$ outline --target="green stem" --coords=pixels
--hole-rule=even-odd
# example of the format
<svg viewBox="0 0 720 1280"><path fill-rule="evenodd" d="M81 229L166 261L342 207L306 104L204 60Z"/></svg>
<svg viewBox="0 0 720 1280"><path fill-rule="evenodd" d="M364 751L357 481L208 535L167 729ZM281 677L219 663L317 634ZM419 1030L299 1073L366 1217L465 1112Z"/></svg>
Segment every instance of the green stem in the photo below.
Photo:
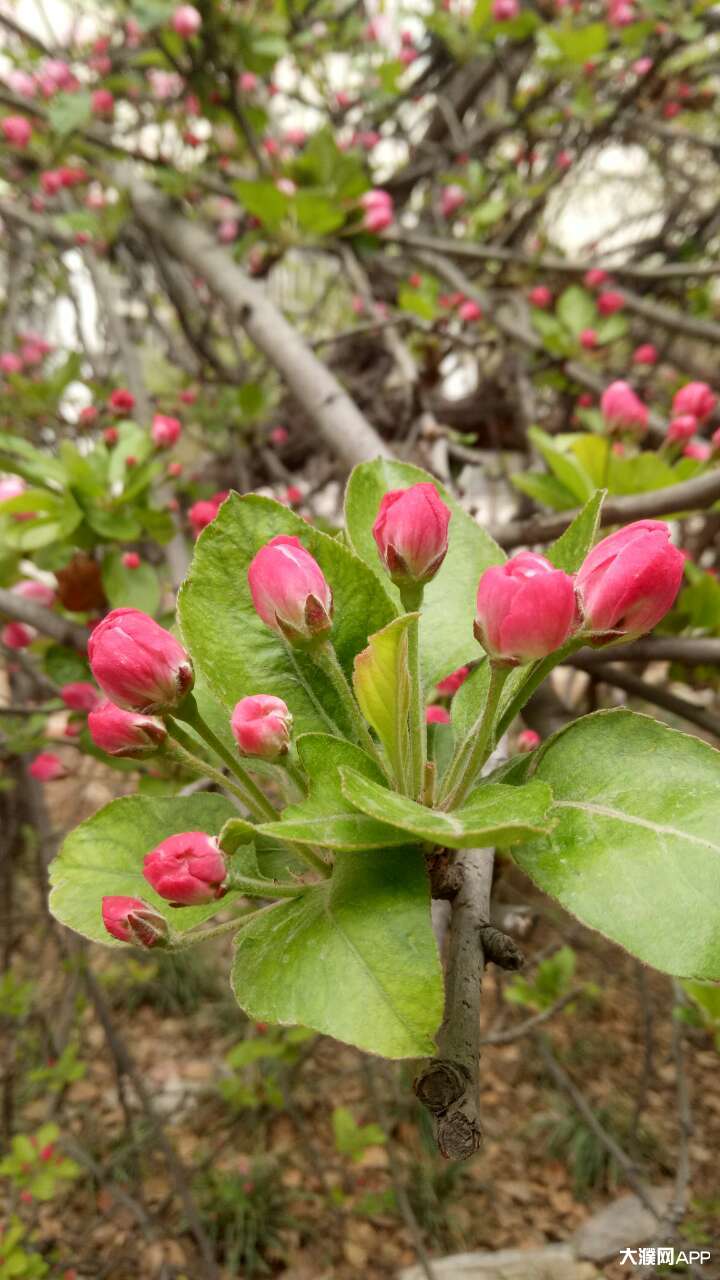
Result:
<svg viewBox="0 0 720 1280"><path fill-rule="evenodd" d="M512 722L535 691L555 667L563 663L568 656L582 648L587 642L587 634L575 636L562 647L529 667L526 677L514 694L504 711L498 723L496 737L496 741L507 731Z"/></svg>
<svg viewBox="0 0 720 1280"><path fill-rule="evenodd" d="M281 902L274 902L264 907L250 910L223 923L206 930L191 933L174 939L170 949L174 951L186 949L215 937L221 936L233 931L237 931L262 915L276 908Z"/></svg>
<svg viewBox="0 0 720 1280"><path fill-rule="evenodd" d="M410 684L410 696L408 712L409 750L409 774L406 792L414 801L421 801L423 791L425 764L427 756L427 733L425 717L425 708L420 667L419 642L419 614L415 613L411 618L407 631L407 654Z"/></svg>
<svg viewBox="0 0 720 1280"><path fill-rule="evenodd" d="M301 896L309 890L310 885L259 879L247 876L233 870L231 860L225 886L251 897L287 899Z"/></svg>
<svg viewBox="0 0 720 1280"><path fill-rule="evenodd" d="M237 781L247 808L259 821L274 821L277 817L277 811L240 763L216 736L202 718L192 695L188 695L176 713L176 718L191 726L203 740L220 758ZM169 724L174 728L173 717L168 717Z"/></svg>
<svg viewBox="0 0 720 1280"><path fill-rule="evenodd" d="M379 763L385 773L385 765L356 702L352 691L343 671L331 641L325 640L310 651L311 657L327 677L336 693L353 729L355 738L359 745Z"/></svg>
<svg viewBox="0 0 720 1280"><path fill-rule="evenodd" d="M486 700L483 710L460 746L450 767L444 783L441 807L447 811L460 805L478 774L492 752L496 738L494 727L502 690L512 668L499 665L490 660L490 677Z"/></svg>
<svg viewBox="0 0 720 1280"><path fill-rule="evenodd" d="M174 722L169 722L168 727L169 734L174 740L174 744L167 753L185 767L208 778L246 804L245 793L232 780L195 754L195 741L188 735Z"/></svg>

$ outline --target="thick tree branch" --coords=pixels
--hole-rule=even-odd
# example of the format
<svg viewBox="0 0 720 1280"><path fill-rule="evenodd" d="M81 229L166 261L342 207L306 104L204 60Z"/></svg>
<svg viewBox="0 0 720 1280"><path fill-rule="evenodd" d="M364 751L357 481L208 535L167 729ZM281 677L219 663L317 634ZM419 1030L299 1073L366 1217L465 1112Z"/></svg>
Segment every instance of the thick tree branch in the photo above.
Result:
<svg viewBox="0 0 720 1280"><path fill-rule="evenodd" d="M0 588L0 614L34 627L38 632L51 638L62 644L70 645L82 651L87 647L88 632L83 627L56 614L36 603L4 588Z"/></svg>
<svg viewBox="0 0 720 1280"><path fill-rule="evenodd" d="M318 429L325 442L348 467L378 457L392 457L391 452L339 383L270 300L262 286L251 280L205 229L181 215L153 189L130 178L128 185L136 216L143 226L160 240L171 254L191 267L195 274L202 275L213 292L224 301L230 312L241 322L250 338L275 368Z"/></svg>
<svg viewBox="0 0 720 1280"><path fill-rule="evenodd" d="M663 687L645 681L633 674L625 671L617 663L609 663L602 665L591 663L585 664L578 654L568 659L568 664L588 671L594 679L623 690L627 693L679 716L720 740L720 719L704 708L674 694Z"/></svg>

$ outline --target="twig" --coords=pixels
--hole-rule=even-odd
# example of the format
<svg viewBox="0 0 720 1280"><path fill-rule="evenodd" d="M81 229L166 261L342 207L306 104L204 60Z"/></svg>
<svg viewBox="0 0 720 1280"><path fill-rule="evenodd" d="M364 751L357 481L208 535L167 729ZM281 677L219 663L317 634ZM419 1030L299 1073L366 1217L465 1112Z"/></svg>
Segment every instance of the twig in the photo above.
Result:
<svg viewBox="0 0 720 1280"><path fill-rule="evenodd" d="M583 993L582 988L574 988L562 996L549 1007L537 1013L520 1023L503 1031L492 1032L480 1039L480 1045L502 1045L512 1043L533 1031L539 1026L547 1022L574 1000L580 997Z"/></svg>
<svg viewBox="0 0 720 1280"><path fill-rule="evenodd" d="M87 648L88 632L82 627L54 613L35 602L4 588L0 588L0 613L33 627L41 633L48 636L62 644L69 645L81 651Z"/></svg>
<svg viewBox="0 0 720 1280"><path fill-rule="evenodd" d="M630 694L681 717L716 737L720 738L720 718L693 703L670 692L663 687L652 684L622 669L617 664L598 665L586 664L575 655L567 660L568 664L589 672L594 679L621 689Z"/></svg>

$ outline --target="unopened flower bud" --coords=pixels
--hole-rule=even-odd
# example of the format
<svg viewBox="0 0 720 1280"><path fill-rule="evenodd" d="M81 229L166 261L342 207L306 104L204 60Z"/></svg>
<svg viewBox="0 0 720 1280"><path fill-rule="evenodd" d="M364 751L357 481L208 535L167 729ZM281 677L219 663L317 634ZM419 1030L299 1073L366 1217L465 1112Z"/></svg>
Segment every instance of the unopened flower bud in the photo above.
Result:
<svg viewBox="0 0 720 1280"><path fill-rule="evenodd" d="M683 576L684 556L670 541L670 530L664 522L640 519L604 539L588 554L577 575L576 586L586 628L595 633L621 635L631 638L646 634L667 613L676 598Z"/></svg>
<svg viewBox="0 0 720 1280"><path fill-rule="evenodd" d="M176 907L200 905L222 898L227 890L222 887L227 875L226 863L216 838L198 830L170 836L146 855L143 862L143 876L158 894Z"/></svg>
<svg viewBox="0 0 720 1280"><path fill-rule="evenodd" d="M451 513L439 496L434 485L428 482L421 482L407 489L390 491L384 495L372 531L380 557L388 573L397 585L423 585L431 580L440 568L448 549L448 529Z"/></svg>
<svg viewBox="0 0 720 1280"><path fill-rule="evenodd" d="M122 896L107 896L102 899L102 920L107 931L117 940L148 949L167 944L169 933L167 922L161 914L143 900Z"/></svg>
<svg viewBox="0 0 720 1280"><path fill-rule="evenodd" d="M643 431L648 427L648 409L637 396L628 383L618 380L607 386L601 398L601 411L609 427L623 429Z"/></svg>
<svg viewBox="0 0 720 1280"><path fill-rule="evenodd" d="M178 640L147 615L138 610L120 608L112 611L93 630L88 643L88 654L93 675L108 698L122 708L147 713L171 711L178 707L193 686L194 676L190 658Z"/></svg>
<svg viewBox="0 0 720 1280"><path fill-rule="evenodd" d="M704 421L713 411L717 402L717 397L709 386L703 382L690 382L683 387L675 394L672 405L673 416L692 415L700 422Z"/></svg>
<svg viewBox="0 0 720 1280"><path fill-rule="evenodd" d="M164 722L158 718L123 709L110 702L105 702L88 713L88 729L95 745L108 755L135 758L142 758L154 754L166 740L167 732Z"/></svg>
<svg viewBox="0 0 720 1280"><path fill-rule="evenodd" d="M248 580L254 606L259 616L267 625L281 633L292 644L304 645L329 631L332 625L333 601L331 589L320 567L296 536L279 535L271 540L257 553L248 569Z"/></svg>
<svg viewBox="0 0 720 1280"><path fill-rule="evenodd" d="M268 760L274 760L288 751L292 726L292 716L285 702L281 699L271 695L259 694L243 698L237 703L231 716L231 728L240 750L244 755L259 757Z"/></svg>
<svg viewBox="0 0 720 1280"><path fill-rule="evenodd" d="M557 569L542 556L531 552L521 552L501 565L488 568L481 577L478 590L474 633L478 641L493 659L514 665L540 659L561 648L572 634L576 620L576 606L573 580L569 575Z"/></svg>

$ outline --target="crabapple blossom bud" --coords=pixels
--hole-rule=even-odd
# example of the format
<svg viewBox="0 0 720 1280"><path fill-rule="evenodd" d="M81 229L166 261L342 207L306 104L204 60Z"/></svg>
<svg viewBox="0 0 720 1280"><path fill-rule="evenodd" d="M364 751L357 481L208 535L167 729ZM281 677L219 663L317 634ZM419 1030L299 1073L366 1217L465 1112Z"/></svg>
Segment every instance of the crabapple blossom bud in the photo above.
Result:
<svg viewBox="0 0 720 1280"><path fill-rule="evenodd" d="M173 711L181 703L193 686L194 676L190 658L178 640L147 615L136 609L120 608L112 611L95 627L88 641L88 655L93 675L107 697L125 709L148 713Z"/></svg>
<svg viewBox="0 0 720 1280"><path fill-rule="evenodd" d="M28 770L31 776L40 781L45 782L56 780L65 776L66 770L58 756L52 753L46 752L37 755Z"/></svg>
<svg viewBox="0 0 720 1280"><path fill-rule="evenodd" d="M20 650L29 647L33 642L37 634L35 629L22 622L13 621L4 625L0 633L0 641L7 649Z"/></svg>
<svg viewBox="0 0 720 1280"><path fill-rule="evenodd" d="M547 309L553 304L553 294L549 287L544 285L538 285L531 289L528 295L528 298L532 306L541 309Z"/></svg>
<svg viewBox="0 0 720 1280"><path fill-rule="evenodd" d="M188 516L196 538L216 518L220 504L213 499L207 499L205 500L200 500L192 505L188 511Z"/></svg>
<svg viewBox="0 0 720 1280"><path fill-rule="evenodd" d="M586 629L596 633L608 633L632 638L645 634L668 612L678 592L683 574L684 556L670 541L670 530L664 522L640 519L604 539L588 554L577 575L576 586Z"/></svg>
<svg viewBox="0 0 720 1280"><path fill-rule="evenodd" d="M519 0L493 0L491 11L491 16L495 22L502 22L511 20L518 16L520 9Z"/></svg>
<svg viewBox="0 0 720 1280"><path fill-rule="evenodd" d="M103 440L108 447L113 447L119 440L119 433L116 427L108 427L103 432Z"/></svg>
<svg viewBox="0 0 720 1280"><path fill-rule="evenodd" d="M143 900L122 896L107 896L102 899L101 911L103 923L107 931L119 941L131 943L146 948L166 945L169 932L167 923L161 914Z"/></svg>
<svg viewBox="0 0 720 1280"><path fill-rule="evenodd" d="M569 638L576 624L576 606L573 580L569 575L557 569L542 556L531 552L522 552L500 565L491 567L484 572L479 582L474 630L475 637L493 659L513 665L542 658L562 647Z"/></svg>
<svg viewBox="0 0 720 1280"><path fill-rule="evenodd" d="M259 694L242 698L234 708L231 719L231 728L241 753L248 756L255 756L268 760L274 760L288 751L292 726L292 716L285 702L281 699L271 695Z"/></svg>
<svg viewBox="0 0 720 1280"><path fill-rule="evenodd" d="M78 416L78 421L81 426L91 426L96 422L98 415L98 410L94 406L90 405L82 409Z"/></svg>
<svg viewBox="0 0 720 1280"><path fill-rule="evenodd" d="M447 219L451 217L466 201L467 195L464 189L457 184L450 184L443 189L440 204L442 216Z"/></svg>
<svg viewBox="0 0 720 1280"><path fill-rule="evenodd" d="M516 745L519 752L528 752L533 750L541 743L541 737L537 732L531 729L525 729L518 734Z"/></svg>
<svg viewBox="0 0 720 1280"><path fill-rule="evenodd" d="M375 234L387 229L392 224L394 215L392 203L384 204L379 203L366 208L363 219L363 226L366 231Z"/></svg>
<svg viewBox="0 0 720 1280"><path fill-rule="evenodd" d="M437 683L436 688L440 694L451 697L455 694L468 677L470 673L469 666L462 666Z"/></svg>
<svg viewBox="0 0 720 1280"><path fill-rule="evenodd" d="M479 305L471 300L465 300L458 308L458 318L465 323L472 323L482 318L482 311Z"/></svg>
<svg viewBox="0 0 720 1280"><path fill-rule="evenodd" d="M171 25L173 29L181 38L186 39L195 36L202 26L202 18L200 13L193 5L181 5L174 12L171 19Z"/></svg>
<svg viewBox="0 0 720 1280"><path fill-rule="evenodd" d="M712 452L711 445L707 442L702 440L698 440L687 443L683 450L683 456L699 462L705 462L710 459Z"/></svg>
<svg viewBox="0 0 720 1280"><path fill-rule="evenodd" d="M580 334L579 340L582 348L586 350L596 350L598 343L598 335L595 329L589 328L583 330Z"/></svg>
<svg viewBox="0 0 720 1280"><path fill-rule="evenodd" d="M47 608L53 605L55 601L55 590L45 583L32 579L28 579L17 583L11 588L12 592L24 598L35 602Z"/></svg>
<svg viewBox="0 0 720 1280"><path fill-rule="evenodd" d="M628 383L619 380L607 386L601 398L601 410L604 418L609 427L644 431L647 427L648 419L648 409L640 400Z"/></svg>
<svg viewBox="0 0 720 1280"><path fill-rule="evenodd" d="M60 695L65 706L70 710L88 712L92 711L101 700L98 690L90 683L86 681L75 681L63 685L60 690Z"/></svg>
<svg viewBox="0 0 720 1280"><path fill-rule="evenodd" d="M607 317L623 309L625 305L625 300L623 295L617 291L609 290L598 295L597 302L597 308L600 315Z"/></svg>
<svg viewBox="0 0 720 1280"><path fill-rule="evenodd" d="M673 415L679 415L692 414L700 422L704 421L713 411L717 402L717 397L709 386L702 382L690 382L684 386L675 394L672 404Z"/></svg>
<svg viewBox="0 0 720 1280"><path fill-rule="evenodd" d="M607 271L600 268L592 268L585 273L584 280L584 284L589 288L596 288L607 282L609 278Z"/></svg>
<svg viewBox="0 0 720 1280"><path fill-rule="evenodd" d="M104 702L90 711L88 718L88 728L94 744L108 755L135 758L141 758L154 754L166 740L167 732L164 722L158 718L126 710L110 702Z"/></svg>
<svg viewBox="0 0 720 1280"><path fill-rule="evenodd" d="M690 440L695 434L698 424L697 419L691 414L685 414L673 419L669 424L666 435L666 440L670 443L684 442Z"/></svg>
<svg viewBox="0 0 720 1280"><path fill-rule="evenodd" d="M9 375L20 373L23 367L23 362L19 355L13 352L7 352L0 355L0 372Z"/></svg>
<svg viewBox="0 0 720 1280"><path fill-rule="evenodd" d="M713 434L711 438L711 443L715 451L720 450L720 428L718 428Z"/></svg>
<svg viewBox="0 0 720 1280"><path fill-rule="evenodd" d="M21 116L9 116L0 121L0 129L7 143L18 148L24 149L30 141L32 134L32 126L26 118Z"/></svg>
<svg viewBox="0 0 720 1280"><path fill-rule="evenodd" d="M216 838L198 830L170 836L145 856L143 863L143 875L154 890L173 905L179 907L205 904L221 898L227 890L222 887L227 875L226 863Z"/></svg>
<svg viewBox="0 0 720 1280"><path fill-rule="evenodd" d="M244 71L239 76L237 82L237 86L240 92L245 93L251 93L258 87L258 78L255 73L248 71Z"/></svg>
<svg viewBox="0 0 720 1280"><path fill-rule="evenodd" d="M433 578L442 564L448 549L448 529L451 513L439 496L434 485L428 482L422 482L403 490L390 491L383 496L372 531L380 557L387 571L395 583L400 586L408 584L423 585Z"/></svg>
<svg viewBox="0 0 720 1280"><path fill-rule="evenodd" d="M4 502L21 495L26 489L26 483L20 476L10 475L0 477L0 502Z"/></svg>
<svg viewBox="0 0 720 1280"><path fill-rule="evenodd" d="M122 563L124 567L130 570L135 570L139 568L142 562L139 553L132 551L128 551L122 555Z"/></svg>
<svg viewBox="0 0 720 1280"><path fill-rule="evenodd" d="M111 394L109 398L109 406L112 411L119 414L131 413L135 405L135 397L127 388L116 388Z"/></svg>
<svg viewBox="0 0 720 1280"><path fill-rule="evenodd" d="M440 723L447 724L451 722L451 718L449 713L446 708L436 704L432 704L426 708L425 717L427 724L438 724Z"/></svg>
<svg viewBox="0 0 720 1280"><path fill-rule="evenodd" d="M289 433L286 427L278 426L271 430L268 437L270 441L274 446L279 447L287 443L289 439Z"/></svg>
<svg viewBox="0 0 720 1280"><path fill-rule="evenodd" d="M632 359L634 364L639 365L647 365L651 366L657 363L658 356L658 352L656 348L653 344L642 344L635 349Z"/></svg>
<svg viewBox="0 0 720 1280"><path fill-rule="evenodd" d="M278 631L293 645L305 644L329 631L332 625L333 602L332 591L320 567L296 536L279 535L270 540L255 556L248 569L248 580L254 607L262 620L269 626Z"/></svg>
<svg viewBox="0 0 720 1280"><path fill-rule="evenodd" d="M157 448L167 448L173 446L179 440L182 430L182 425L179 419L161 414L155 414L152 421L151 430L151 437Z"/></svg>
<svg viewBox="0 0 720 1280"><path fill-rule="evenodd" d="M94 91L91 96L91 109L94 116L108 117L113 115L115 103L114 95L109 90L100 88Z"/></svg>

